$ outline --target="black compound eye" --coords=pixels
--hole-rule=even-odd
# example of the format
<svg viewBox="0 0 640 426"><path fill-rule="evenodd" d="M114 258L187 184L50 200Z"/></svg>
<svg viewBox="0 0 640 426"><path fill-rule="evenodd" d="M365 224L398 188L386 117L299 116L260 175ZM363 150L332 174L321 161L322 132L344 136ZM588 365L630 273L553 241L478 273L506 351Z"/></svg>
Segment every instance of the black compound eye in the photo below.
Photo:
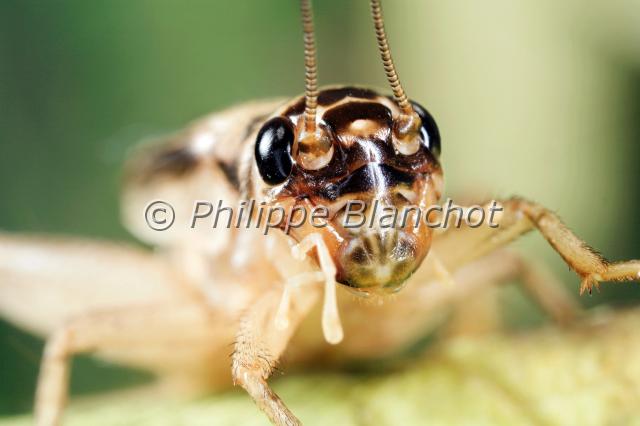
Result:
<svg viewBox="0 0 640 426"><path fill-rule="evenodd" d="M421 135L426 147L437 157L439 157L441 150L441 140L438 128L434 119L428 111L420 105L415 102L411 101L414 110L420 118L422 123L420 131Z"/></svg>
<svg viewBox="0 0 640 426"><path fill-rule="evenodd" d="M287 118L281 117L275 117L265 123L260 130L257 136L255 147L255 158L260 175L265 182L271 185L279 184L285 181L291 172L293 164L291 153L291 149L294 139L294 132L292 124Z"/></svg>

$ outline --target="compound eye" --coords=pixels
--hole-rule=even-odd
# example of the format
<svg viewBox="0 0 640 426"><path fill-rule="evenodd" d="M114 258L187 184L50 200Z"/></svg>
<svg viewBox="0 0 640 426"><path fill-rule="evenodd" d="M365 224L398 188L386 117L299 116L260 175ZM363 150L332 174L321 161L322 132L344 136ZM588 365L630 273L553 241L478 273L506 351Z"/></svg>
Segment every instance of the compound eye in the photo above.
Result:
<svg viewBox="0 0 640 426"><path fill-rule="evenodd" d="M414 110L420 118L422 123L420 131L423 142L428 149L437 157L439 157L441 150L441 140L438 128L434 119L427 110L415 102L411 101Z"/></svg>
<svg viewBox="0 0 640 426"><path fill-rule="evenodd" d="M276 185L285 181L292 171L293 161L291 154L291 149L294 139L294 130L292 124L288 119L281 117L275 117L265 123L258 133L255 146L255 157L257 166L262 179L267 183L271 185Z"/></svg>

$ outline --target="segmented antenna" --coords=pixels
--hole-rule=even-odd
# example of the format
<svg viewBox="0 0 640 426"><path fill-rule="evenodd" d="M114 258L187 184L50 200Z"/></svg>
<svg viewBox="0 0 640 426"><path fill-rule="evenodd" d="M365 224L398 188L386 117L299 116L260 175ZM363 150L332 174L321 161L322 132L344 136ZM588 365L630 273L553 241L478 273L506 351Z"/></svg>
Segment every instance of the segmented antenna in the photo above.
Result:
<svg viewBox="0 0 640 426"><path fill-rule="evenodd" d="M318 88L317 83L317 66L316 51L312 9L311 0L301 0L300 5L303 28L304 38L305 74L305 109L304 113L305 127L306 132L313 134L315 131Z"/></svg>
<svg viewBox="0 0 640 426"><path fill-rule="evenodd" d="M380 0L371 0L371 11L376 33L378 47L388 81L392 89L395 101L401 109L404 114L409 115L414 115L415 113L403 89L398 77L391 55L384 26L384 21L381 8Z"/></svg>

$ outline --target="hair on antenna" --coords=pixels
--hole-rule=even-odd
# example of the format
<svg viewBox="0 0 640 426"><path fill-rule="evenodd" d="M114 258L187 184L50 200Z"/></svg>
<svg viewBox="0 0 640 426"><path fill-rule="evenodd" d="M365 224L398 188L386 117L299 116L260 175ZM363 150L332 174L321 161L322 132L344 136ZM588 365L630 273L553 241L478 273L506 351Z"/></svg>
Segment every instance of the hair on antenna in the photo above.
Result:
<svg viewBox="0 0 640 426"><path fill-rule="evenodd" d="M403 115L400 119L398 124L397 131L398 135L402 138L412 133L416 132L420 125L420 119L413 109L406 95L398 77L391 54L384 26L384 20L380 0L370 0L371 12L375 29L378 47L388 82L393 92L394 99L400 108Z"/></svg>
<svg viewBox="0 0 640 426"><path fill-rule="evenodd" d="M297 156L300 163L305 169L317 170L327 165L332 157L332 147L330 139L324 130L316 125L318 89L317 82L317 66L315 38L311 0L300 0L300 6L304 38L305 74L305 107L302 126L298 135Z"/></svg>
<svg viewBox="0 0 640 426"><path fill-rule="evenodd" d="M304 123L305 131L309 133L314 133L316 122L316 116L318 89L317 82L317 65L315 37L311 0L301 0L300 5L304 39L305 86L305 100Z"/></svg>

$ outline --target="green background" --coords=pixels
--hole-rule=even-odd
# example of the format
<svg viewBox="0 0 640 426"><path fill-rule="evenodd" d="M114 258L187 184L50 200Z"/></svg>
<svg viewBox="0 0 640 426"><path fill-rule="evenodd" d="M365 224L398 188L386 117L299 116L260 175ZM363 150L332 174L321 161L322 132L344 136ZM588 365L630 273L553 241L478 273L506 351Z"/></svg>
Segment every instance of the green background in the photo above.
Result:
<svg viewBox="0 0 640 426"><path fill-rule="evenodd" d="M128 148L140 140L176 130L198 116L248 99L294 95L303 91L302 46L296 1L156 1L0 0L0 229L15 232L61 233L132 241L117 219L120 166ZM443 157L448 195L462 194L480 199L521 194L556 209L574 230L611 259L640 258L640 119L640 1L614 1L586 6L581 1L444 1L386 1L387 28L399 71L408 94L429 109L437 119L443 136ZM365 0L322 0L315 5L321 84L348 83L385 87ZM0 415L29 411L42 343L4 322L0 327ZM77 394L144 379L141 375L83 358L74 368L73 389ZM538 237L529 236L520 248L548 262L574 291L578 289L576 279ZM612 286L582 301L590 305L636 303L637 287ZM528 303L513 291L505 296L506 310L527 312L516 320L525 323L537 314Z"/></svg>

